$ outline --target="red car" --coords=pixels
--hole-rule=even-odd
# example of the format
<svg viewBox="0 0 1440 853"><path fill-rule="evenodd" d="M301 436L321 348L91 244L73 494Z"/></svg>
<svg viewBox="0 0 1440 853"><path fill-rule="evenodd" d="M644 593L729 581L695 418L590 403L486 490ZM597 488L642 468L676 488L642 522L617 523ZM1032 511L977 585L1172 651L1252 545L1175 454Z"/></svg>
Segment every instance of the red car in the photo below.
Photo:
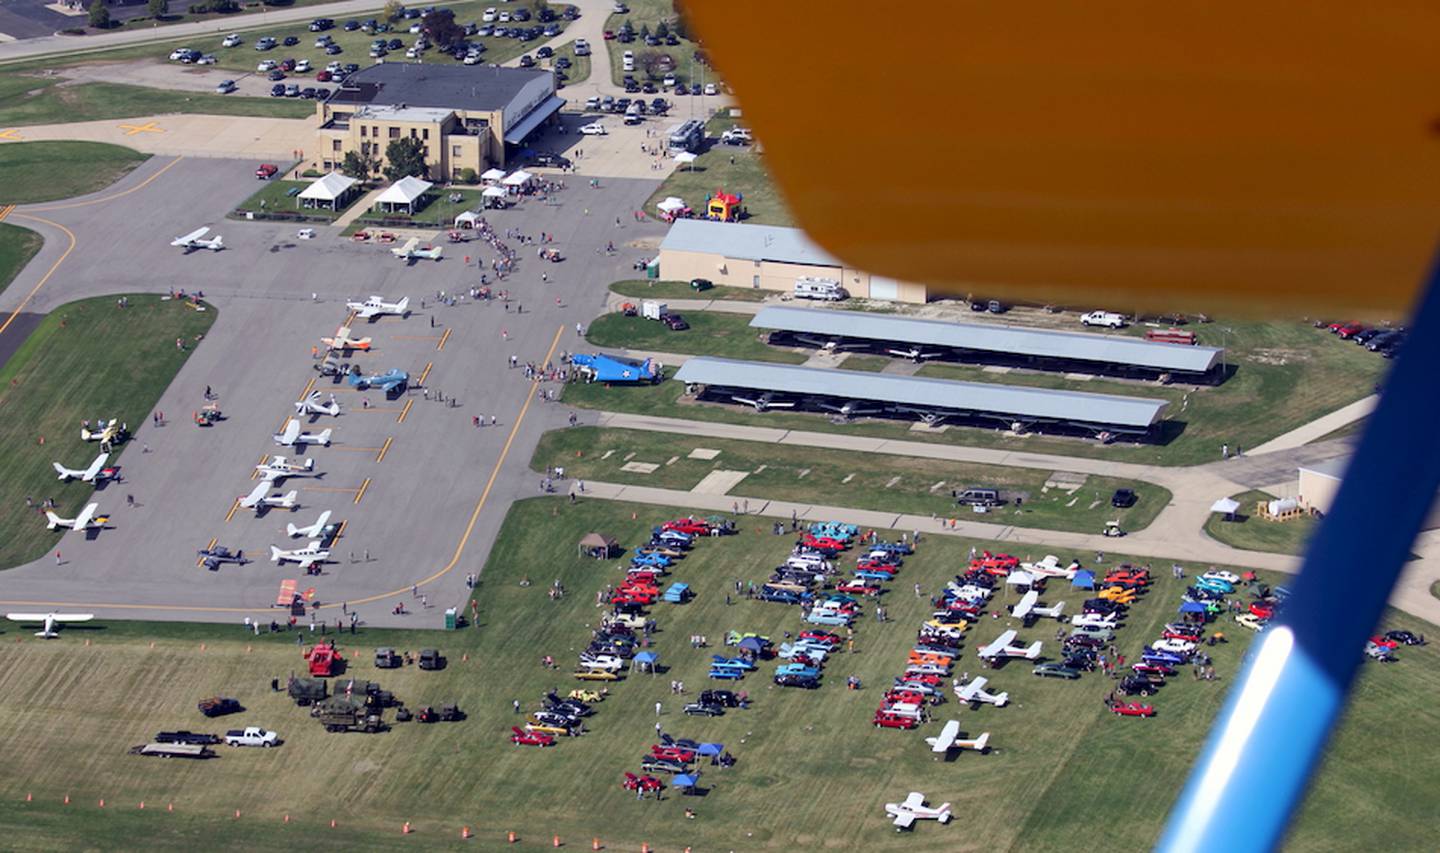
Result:
<svg viewBox="0 0 1440 853"><path fill-rule="evenodd" d="M665 784L655 777L649 775L641 776L626 772L622 784L625 789L630 791L641 790L647 793L661 791Z"/></svg>
<svg viewBox="0 0 1440 853"><path fill-rule="evenodd" d="M1335 333L1342 339L1348 339L1360 332L1365 330L1365 326L1357 322L1350 322L1342 325L1337 329L1335 329Z"/></svg>
<svg viewBox="0 0 1440 853"><path fill-rule="evenodd" d="M1350 325L1356 325L1355 321L1339 321L1328 324L1327 329L1333 333L1338 333L1343 328Z"/></svg>
<svg viewBox="0 0 1440 853"><path fill-rule="evenodd" d="M662 530L671 530L691 535L706 535L711 531L708 523L693 519L677 519L662 524Z"/></svg>
<svg viewBox="0 0 1440 853"><path fill-rule="evenodd" d="M327 70L322 70L317 73L315 78L317 82L330 82L332 78L331 72Z"/></svg>
<svg viewBox="0 0 1440 853"><path fill-rule="evenodd" d="M1120 716L1141 717L1154 717L1156 712L1153 706L1134 702L1116 703L1110 708L1115 714Z"/></svg>
<svg viewBox="0 0 1440 853"><path fill-rule="evenodd" d="M614 40L616 37L616 33L611 30L604 30L603 33L603 40Z"/></svg>
<svg viewBox="0 0 1440 853"><path fill-rule="evenodd" d="M677 761L688 764L694 762L696 757L696 750L675 746L663 746L656 744L651 747L652 754L658 757Z"/></svg>
<svg viewBox="0 0 1440 853"><path fill-rule="evenodd" d="M510 738L515 745L527 745L543 747L554 746L557 740L552 736L541 732L527 731L512 726L512 734Z"/></svg>
<svg viewBox="0 0 1440 853"><path fill-rule="evenodd" d="M1146 675L1158 675L1164 677L1172 676L1176 674L1176 670L1166 665L1140 662L1133 665L1132 668L1134 672Z"/></svg>
<svg viewBox="0 0 1440 853"><path fill-rule="evenodd" d="M868 585L862 580L856 579L837 586L836 590L842 592L853 594L872 596L878 595L881 591L881 587Z"/></svg>
<svg viewBox="0 0 1440 853"><path fill-rule="evenodd" d="M800 639L822 641L833 647L840 643L840 637L831 632L816 630L804 630L799 635Z"/></svg>
<svg viewBox="0 0 1440 853"><path fill-rule="evenodd" d="M898 571L898 566L892 564L876 561L865 560L857 563L856 571L868 571L882 573L886 574L893 578Z"/></svg>
<svg viewBox="0 0 1440 853"><path fill-rule="evenodd" d="M849 547L847 542L829 537L817 537L807 533L802 540L802 544L807 547L819 550L836 551L842 551Z"/></svg>
<svg viewBox="0 0 1440 853"><path fill-rule="evenodd" d="M876 727L883 728L895 728L905 730L913 729L919 727L919 720L912 717L899 715L882 710L878 710L874 717L873 722Z"/></svg>
<svg viewBox="0 0 1440 853"><path fill-rule="evenodd" d="M635 583L655 585L661 577L652 569L630 571L627 575L627 583Z"/></svg>
<svg viewBox="0 0 1440 853"><path fill-rule="evenodd" d="M1275 612L1275 608L1273 604L1266 602L1254 602L1249 607L1249 612L1258 618L1267 620L1272 618Z"/></svg>
<svg viewBox="0 0 1440 853"><path fill-rule="evenodd" d="M919 705L924 704L925 699L924 695L916 691L900 689L892 689L884 694L882 701L882 708L887 708L896 703L901 703Z"/></svg>
<svg viewBox="0 0 1440 853"><path fill-rule="evenodd" d="M258 179L267 180L277 174L279 170L278 166L271 164L261 164L256 171L256 176Z"/></svg>
<svg viewBox="0 0 1440 853"><path fill-rule="evenodd" d="M1392 651L1398 648L1399 644L1397 641L1383 636L1375 636L1370 638L1369 642L1376 645Z"/></svg>
<svg viewBox="0 0 1440 853"><path fill-rule="evenodd" d="M1104 583L1128 586L1146 586L1150 581L1149 573L1142 569L1122 569L1109 572L1104 579Z"/></svg>
<svg viewBox="0 0 1440 853"><path fill-rule="evenodd" d="M908 682L915 682L932 686L936 686L942 683L943 679L941 675L934 673L926 673L908 670L904 674L904 679Z"/></svg>
<svg viewBox="0 0 1440 853"><path fill-rule="evenodd" d="M1163 638L1168 639L1176 639L1196 643L1201 642L1201 637L1197 634L1186 632L1167 630L1163 632Z"/></svg>

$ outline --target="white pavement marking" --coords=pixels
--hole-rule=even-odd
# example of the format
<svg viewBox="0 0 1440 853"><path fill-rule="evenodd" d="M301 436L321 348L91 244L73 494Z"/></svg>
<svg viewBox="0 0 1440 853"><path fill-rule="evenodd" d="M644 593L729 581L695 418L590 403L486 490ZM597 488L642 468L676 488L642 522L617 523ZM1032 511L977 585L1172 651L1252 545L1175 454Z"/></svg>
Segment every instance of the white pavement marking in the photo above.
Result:
<svg viewBox="0 0 1440 853"><path fill-rule="evenodd" d="M712 460L719 456L722 451L715 449L696 447L688 454L688 458L703 460Z"/></svg>
<svg viewBox="0 0 1440 853"><path fill-rule="evenodd" d="M1374 408L1379 396L1373 394L1263 443L1257 447L1245 451L1247 455L1256 456L1295 448L1309 443L1368 416Z"/></svg>
<svg viewBox="0 0 1440 853"><path fill-rule="evenodd" d="M709 473L691 489L692 493L723 495L727 493L749 475L748 471L725 470L714 470Z"/></svg>

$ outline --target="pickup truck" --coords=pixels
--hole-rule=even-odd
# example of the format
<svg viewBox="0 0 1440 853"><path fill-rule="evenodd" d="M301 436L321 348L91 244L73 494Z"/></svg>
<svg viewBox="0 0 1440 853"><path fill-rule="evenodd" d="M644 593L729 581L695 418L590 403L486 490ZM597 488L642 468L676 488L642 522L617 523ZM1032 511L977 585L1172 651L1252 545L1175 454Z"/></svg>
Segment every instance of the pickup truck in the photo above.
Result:
<svg viewBox="0 0 1440 853"><path fill-rule="evenodd" d="M1128 324L1125 317L1117 313L1096 310L1083 315L1079 318L1084 326L1101 326L1111 328L1122 328Z"/></svg>
<svg viewBox="0 0 1440 853"><path fill-rule="evenodd" d="M182 730L181 731L159 732L152 741L156 743L167 744L212 745L220 743L220 738L214 734L204 733L198 733Z"/></svg>
<svg viewBox="0 0 1440 853"><path fill-rule="evenodd" d="M280 740L275 732L252 726L239 730L231 730L226 732L224 739L226 745L234 747L240 746L263 747L267 748L275 746Z"/></svg>

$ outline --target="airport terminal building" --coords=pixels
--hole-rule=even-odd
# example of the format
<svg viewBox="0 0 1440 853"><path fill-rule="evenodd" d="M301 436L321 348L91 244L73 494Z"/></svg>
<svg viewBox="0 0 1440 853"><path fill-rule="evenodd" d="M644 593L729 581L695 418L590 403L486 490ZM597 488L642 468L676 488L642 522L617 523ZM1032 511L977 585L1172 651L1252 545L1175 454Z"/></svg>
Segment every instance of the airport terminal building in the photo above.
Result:
<svg viewBox="0 0 1440 853"><path fill-rule="evenodd" d="M348 151L372 154L383 168L386 146L400 138L415 138L423 144L430 180L454 180L465 168L481 173L492 167L505 168L507 156L525 144L528 138L558 113L565 101L556 94L552 72L490 66L439 65L386 62L362 69L347 79L332 97L316 104L319 122L317 146L311 160L315 168L325 171L338 169Z"/></svg>
<svg viewBox="0 0 1440 853"><path fill-rule="evenodd" d="M926 286L875 276L848 266L812 242L800 229L693 219L676 219L660 246L658 257L660 277L673 280L708 279L719 285L791 292L797 280L803 277L836 281L852 296L915 303L927 302Z"/></svg>

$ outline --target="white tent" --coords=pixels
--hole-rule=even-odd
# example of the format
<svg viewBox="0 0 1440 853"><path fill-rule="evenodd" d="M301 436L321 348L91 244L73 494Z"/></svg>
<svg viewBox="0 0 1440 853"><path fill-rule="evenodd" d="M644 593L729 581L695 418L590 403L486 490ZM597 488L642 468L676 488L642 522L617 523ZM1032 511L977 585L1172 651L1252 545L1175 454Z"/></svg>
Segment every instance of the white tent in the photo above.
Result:
<svg viewBox="0 0 1440 853"><path fill-rule="evenodd" d="M507 194L506 190L500 187L491 186L486 188L482 192L482 196L486 198L504 198Z"/></svg>
<svg viewBox="0 0 1440 853"><path fill-rule="evenodd" d="M656 205L657 209L664 213L672 214L678 211L685 209L686 205L683 200L677 197L668 197Z"/></svg>
<svg viewBox="0 0 1440 853"><path fill-rule="evenodd" d="M1239 502L1229 498L1222 498L1213 503L1210 511L1213 513L1232 514L1238 510L1240 506Z"/></svg>
<svg viewBox="0 0 1440 853"><path fill-rule="evenodd" d="M328 207L334 211L344 204L357 181L334 171L313 182L298 195L298 202L307 207Z"/></svg>
<svg viewBox="0 0 1440 853"><path fill-rule="evenodd" d="M482 181L488 184L496 183L502 180L506 174L503 170L496 168L491 168L483 173L480 177Z"/></svg>
<svg viewBox="0 0 1440 853"><path fill-rule="evenodd" d="M507 207L509 203L508 201L509 191L502 187L493 185L486 188L482 191L482 202L486 208L500 208Z"/></svg>
<svg viewBox="0 0 1440 853"><path fill-rule="evenodd" d="M455 217L454 222L454 226L458 228L462 227L473 228L480 219L480 214L472 211L464 211Z"/></svg>
<svg viewBox="0 0 1440 853"><path fill-rule="evenodd" d="M528 185L533 179L533 175L522 170L518 170L504 178L501 183L505 186L518 188Z"/></svg>
<svg viewBox="0 0 1440 853"><path fill-rule="evenodd" d="M694 153L686 151L682 151L674 155L674 161L681 164L689 164L692 170L694 163L699 156Z"/></svg>
<svg viewBox="0 0 1440 853"><path fill-rule="evenodd" d="M1008 575L1006 582L1008 585L1029 586L1035 584L1035 577L1031 574L1022 570L1015 570Z"/></svg>
<svg viewBox="0 0 1440 853"><path fill-rule="evenodd" d="M415 210L415 202L433 187L433 183L411 176L407 176L396 182L388 188L376 199L375 206L393 213L398 207L402 207L408 212L413 214Z"/></svg>

